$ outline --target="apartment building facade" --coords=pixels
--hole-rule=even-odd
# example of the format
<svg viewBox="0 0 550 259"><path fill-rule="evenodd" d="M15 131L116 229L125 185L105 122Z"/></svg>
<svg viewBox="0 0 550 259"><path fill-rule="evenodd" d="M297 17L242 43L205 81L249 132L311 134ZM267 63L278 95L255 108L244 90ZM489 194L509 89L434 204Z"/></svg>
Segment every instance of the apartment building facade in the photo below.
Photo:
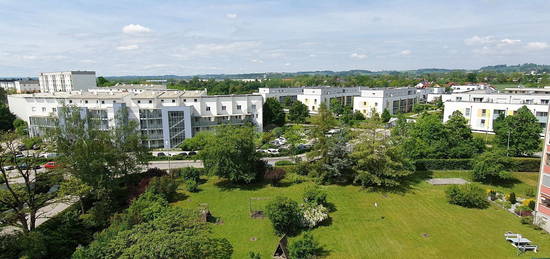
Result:
<svg viewBox="0 0 550 259"><path fill-rule="evenodd" d="M28 79L3 79L5 80L0 80L0 88L2 88L7 91L13 91L17 93L24 93L39 92L40 90L39 82L38 80Z"/></svg>
<svg viewBox="0 0 550 259"><path fill-rule="evenodd" d="M338 87L320 86L318 87L308 87L286 88L260 88L258 93L263 96L265 101L268 98L274 98L281 102L285 102L285 98L289 98L291 100L298 100L307 106L310 113L316 113L323 102L328 106L330 106L330 102L335 99L344 105L353 105L353 98L360 95L360 87Z"/></svg>
<svg viewBox="0 0 550 259"><path fill-rule="evenodd" d="M441 96L444 106L444 122L448 120L454 111L460 111L470 124L472 130L484 132L493 132L494 120L500 116L501 114L505 116L512 115L521 107L526 106L537 118L542 128L545 127L548 120L548 106L550 102L550 95L530 94L515 94L493 93L481 93L475 92L446 94Z"/></svg>
<svg viewBox="0 0 550 259"><path fill-rule="evenodd" d="M139 93L124 91L105 91L83 91L44 93L12 95L8 96L9 107L14 114L28 123L31 136L44 134L47 128L56 126L56 120L59 116L59 112L64 105L79 107L85 116L89 116L98 122L99 129L107 129L115 126L120 120L116 117L123 108L128 112L124 121L133 120L139 122L139 129L146 138L146 145L150 148L173 148L180 144L184 139L192 137L198 131L209 130L221 124L241 125L248 123L254 124L259 132L263 129L262 120L262 109L263 99L261 95L229 95L207 96L204 91L144 91Z"/></svg>
<svg viewBox="0 0 550 259"><path fill-rule="evenodd" d="M538 190L536 204L535 208L534 223L538 224L544 229L550 233L550 127L547 122L545 129L545 136L542 154L540 170Z"/></svg>
<svg viewBox="0 0 550 259"><path fill-rule="evenodd" d="M419 89L412 87L402 87L398 88L377 88L361 89L360 96L354 98L353 107L354 111L358 111L369 117L373 115L373 113L381 114L386 109L392 114L411 112L414 105L417 103L426 101L427 97L431 90L431 88L419 88Z"/></svg>
<svg viewBox="0 0 550 259"><path fill-rule="evenodd" d="M96 79L96 75L94 71L70 71L66 72L46 72L40 73L39 77L40 91L45 93L64 92L68 92L82 90L92 89L97 87Z"/></svg>

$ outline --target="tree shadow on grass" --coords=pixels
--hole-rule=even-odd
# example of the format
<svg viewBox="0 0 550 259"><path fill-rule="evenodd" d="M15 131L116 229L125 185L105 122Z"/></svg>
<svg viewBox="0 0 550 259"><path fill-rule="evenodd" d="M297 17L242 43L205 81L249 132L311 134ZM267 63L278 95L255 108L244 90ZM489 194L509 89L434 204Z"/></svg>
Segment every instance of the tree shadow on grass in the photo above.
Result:
<svg viewBox="0 0 550 259"><path fill-rule="evenodd" d="M486 184L501 187L508 188L512 188L514 185L522 183L521 181L516 178L512 177L511 178L498 180L489 180L485 182L482 183Z"/></svg>
<svg viewBox="0 0 550 259"><path fill-rule="evenodd" d="M263 181L259 182L251 183L248 184L244 183L235 183L231 181L227 180L224 179L217 182L214 185L223 191L239 190L254 191L264 188L268 183Z"/></svg>
<svg viewBox="0 0 550 259"><path fill-rule="evenodd" d="M183 201L189 198L189 196L185 194L180 192L176 192L176 194L175 194L172 202Z"/></svg>
<svg viewBox="0 0 550 259"><path fill-rule="evenodd" d="M381 193L385 195L389 193L395 194L399 194L403 195L406 193L412 192L417 189L416 185L433 177L433 171L415 171L414 173L404 178L402 182L398 186L386 187L381 187L373 186L365 188L368 191Z"/></svg>

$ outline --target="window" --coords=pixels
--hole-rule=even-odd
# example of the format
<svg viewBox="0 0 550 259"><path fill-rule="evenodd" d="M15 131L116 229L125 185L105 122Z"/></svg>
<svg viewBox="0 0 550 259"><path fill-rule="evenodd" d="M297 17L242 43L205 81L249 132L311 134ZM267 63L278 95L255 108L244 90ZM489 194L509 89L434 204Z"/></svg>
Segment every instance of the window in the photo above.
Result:
<svg viewBox="0 0 550 259"><path fill-rule="evenodd" d="M481 112L483 117L484 116L486 115L486 109L482 109Z"/></svg>
<svg viewBox="0 0 550 259"><path fill-rule="evenodd" d="M151 104L152 102L152 100L147 101Z"/></svg>
<svg viewBox="0 0 550 259"><path fill-rule="evenodd" d="M36 107L32 107L32 110L33 112L36 111Z"/></svg>
<svg viewBox="0 0 550 259"><path fill-rule="evenodd" d="M462 99L462 97L458 96L460 97L456 97L456 101L461 101Z"/></svg>
<svg viewBox="0 0 550 259"><path fill-rule="evenodd" d="M483 100L483 98L473 98L473 101L476 102L482 102Z"/></svg>
<svg viewBox="0 0 550 259"><path fill-rule="evenodd" d="M46 108L44 107L42 107L42 112L46 112Z"/></svg>
<svg viewBox="0 0 550 259"><path fill-rule="evenodd" d="M164 99L161 99L161 102L164 102Z"/></svg>
<svg viewBox="0 0 550 259"><path fill-rule="evenodd" d="M187 102L187 100L185 99L182 101Z"/></svg>
<svg viewBox="0 0 550 259"><path fill-rule="evenodd" d="M542 99L541 102L541 104L549 104L550 103L549 100L545 99Z"/></svg>
<svg viewBox="0 0 550 259"><path fill-rule="evenodd" d="M222 110L226 110L226 106L222 106L221 108Z"/></svg>
<svg viewBox="0 0 550 259"><path fill-rule="evenodd" d="M58 110L56 108L52 108L52 112L56 112Z"/></svg>
<svg viewBox="0 0 550 259"><path fill-rule="evenodd" d="M480 124L481 126L485 126L485 119L481 119L481 123Z"/></svg>
<svg viewBox="0 0 550 259"><path fill-rule="evenodd" d="M548 112L536 112L536 116L541 117L547 117L548 116Z"/></svg>
<svg viewBox="0 0 550 259"><path fill-rule="evenodd" d="M237 105L237 110L241 110L241 105Z"/></svg>
<svg viewBox="0 0 550 259"><path fill-rule="evenodd" d="M104 104L105 104L105 101L102 100L101 103Z"/></svg>
<svg viewBox="0 0 550 259"><path fill-rule="evenodd" d="M86 105L88 102L88 100L85 100Z"/></svg>
<svg viewBox="0 0 550 259"><path fill-rule="evenodd" d="M69 99L69 103L72 103L74 101L70 100Z"/></svg>
<svg viewBox="0 0 550 259"><path fill-rule="evenodd" d="M206 111L210 111L211 109L208 105L206 108Z"/></svg>
<svg viewBox="0 0 550 259"><path fill-rule="evenodd" d="M470 116L471 108L466 108L465 111L465 116Z"/></svg>
<svg viewBox="0 0 550 259"><path fill-rule="evenodd" d="M317 102L317 99L314 99L314 104L318 103Z"/></svg>
<svg viewBox="0 0 550 259"><path fill-rule="evenodd" d="M194 99L194 102L197 102L197 99Z"/></svg>
<svg viewBox="0 0 550 259"><path fill-rule="evenodd" d="M136 102L139 104L142 102L139 100Z"/></svg>
<svg viewBox="0 0 550 259"><path fill-rule="evenodd" d="M256 106L254 103L252 106L251 104L251 109L254 110L256 110Z"/></svg>
<svg viewBox="0 0 550 259"><path fill-rule="evenodd" d="M172 103L175 103L175 99L172 99Z"/></svg>

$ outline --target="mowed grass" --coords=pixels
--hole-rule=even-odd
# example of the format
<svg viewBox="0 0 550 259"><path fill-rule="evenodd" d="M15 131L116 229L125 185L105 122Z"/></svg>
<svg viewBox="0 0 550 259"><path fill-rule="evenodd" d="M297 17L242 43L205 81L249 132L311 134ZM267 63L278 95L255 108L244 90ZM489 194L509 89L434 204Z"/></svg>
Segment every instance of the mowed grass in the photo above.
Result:
<svg viewBox="0 0 550 259"><path fill-rule="evenodd" d="M515 249L504 240L503 234L507 231L521 233L540 247L540 252L536 254L530 252L521 256L525 258L550 256L550 235L520 223L519 218L495 206L484 210L464 208L448 204L445 198L445 186L433 186L421 181L411 187L409 191L401 194L391 193L369 192L357 186L345 186L331 185L322 187L328 192L328 198L335 208L326 224L311 231L327 252L326 258L517 258ZM258 185L242 189L237 187L231 188L217 178L211 178L200 186L201 191L197 193L190 193L183 191L188 197L174 205L190 208L196 208L206 202L214 217L218 217L224 223L213 225L215 235L228 238L234 247L234 258L247 258L249 251L260 252L263 258L270 258L278 240L268 219L252 219L249 215L250 197L273 197L280 195L289 197L299 202L304 189L309 183L294 184L283 187L262 186ZM516 184L528 186L537 182L531 175L520 175L523 182ZM266 204L268 200L259 200L252 203L253 208L258 208ZM434 172L435 176L443 175L443 172Z"/></svg>

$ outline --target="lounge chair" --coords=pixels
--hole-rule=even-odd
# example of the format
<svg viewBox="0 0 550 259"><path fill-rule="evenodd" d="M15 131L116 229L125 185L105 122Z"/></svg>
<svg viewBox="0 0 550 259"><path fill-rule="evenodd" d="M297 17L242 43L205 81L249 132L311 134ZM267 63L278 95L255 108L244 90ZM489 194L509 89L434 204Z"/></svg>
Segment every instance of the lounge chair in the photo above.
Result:
<svg viewBox="0 0 550 259"><path fill-rule="evenodd" d="M527 251L532 250L536 253L538 249L538 246L536 245L524 245L517 247L523 252Z"/></svg>

